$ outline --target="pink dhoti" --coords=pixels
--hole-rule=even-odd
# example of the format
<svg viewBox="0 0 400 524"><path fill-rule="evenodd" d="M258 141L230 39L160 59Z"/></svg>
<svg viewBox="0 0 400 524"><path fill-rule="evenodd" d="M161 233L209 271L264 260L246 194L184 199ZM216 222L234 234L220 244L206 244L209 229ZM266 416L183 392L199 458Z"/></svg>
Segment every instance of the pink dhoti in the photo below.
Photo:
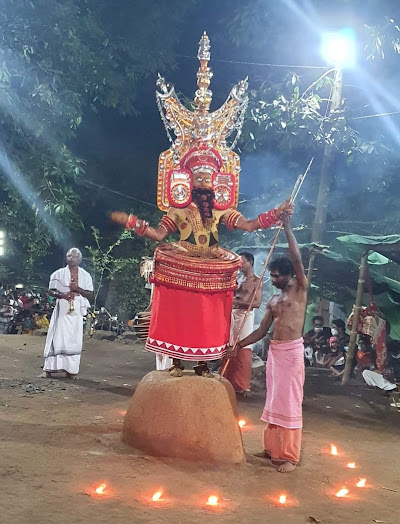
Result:
<svg viewBox="0 0 400 524"><path fill-rule="evenodd" d="M300 458L301 440L303 388L305 375L304 362L304 351L303 338L285 342L271 341L269 348L266 370L266 376L267 392L266 401L261 420L269 424L264 431L264 449L270 454L273 461L278 463L287 461L296 464Z"/></svg>
<svg viewBox="0 0 400 524"><path fill-rule="evenodd" d="M226 379L230 381L235 391L238 392L250 391L250 387L252 371L252 351L251 347L247 347L238 349L237 355L231 358L224 375ZM231 323L230 344L232 347L237 340L238 334L241 334L239 339L243 339L253 332L254 326L254 311L249 312L246 316L247 310L235 309L232 312Z"/></svg>

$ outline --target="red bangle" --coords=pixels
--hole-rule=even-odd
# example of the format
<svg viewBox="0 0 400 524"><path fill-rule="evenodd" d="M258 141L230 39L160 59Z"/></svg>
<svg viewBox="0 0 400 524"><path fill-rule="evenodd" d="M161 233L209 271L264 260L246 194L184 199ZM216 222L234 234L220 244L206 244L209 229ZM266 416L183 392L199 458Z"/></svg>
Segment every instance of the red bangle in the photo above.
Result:
<svg viewBox="0 0 400 524"><path fill-rule="evenodd" d="M167 232L168 233L173 233L175 232L177 228L175 223L171 218L166 215L164 215L161 219L159 223L159 226L164 228Z"/></svg>
<svg viewBox="0 0 400 524"><path fill-rule="evenodd" d="M127 221L125 226L126 230L132 230L139 236L144 236L149 226L148 222L144 220L139 220L137 216L135 215L130 214Z"/></svg>
<svg viewBox="0 0 400 524"><path fill-rule="evenodd" d="M226 219L225 224L227 228L227 229L231 230L235 229L242 215L241 213L235 210L232 210Z"/></svg>
<svg viewBox="0 0 400 524"><path fill-rule="evenodd" d="M138 217L132 214L130 214L126 223L125 228L126 230L130 230L135 228L137 223Z"/></svg>
<svg viewBox="0 0 400 524"><path fill-rule="evenodd" d="M270 210L266 213L261 213L258 217L258 222L261 230L262 229L267 229L273 225L279 223L279 219L277 218L276 209L271 209L273 210Z"/></svg>
<svg viewBox="0 0 400 524"><path fill-rule="evenodd" d="M137 225L134 230L137 235L140 236L144 236L146 233L149 226L149 223L142 219L141 224ZM138 222L139 221L135 222L138 223Z"/></svg>

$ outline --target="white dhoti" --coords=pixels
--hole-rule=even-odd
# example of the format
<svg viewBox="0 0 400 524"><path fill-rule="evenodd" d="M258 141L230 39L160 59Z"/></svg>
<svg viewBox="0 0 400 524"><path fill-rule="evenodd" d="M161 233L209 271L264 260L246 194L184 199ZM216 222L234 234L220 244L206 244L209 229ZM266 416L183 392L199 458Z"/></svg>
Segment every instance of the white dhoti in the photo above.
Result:
<svg viewBox="0 0 400 524"><path fill-rule="evenodd" d="M71 374L77 374L79 370L83 341L83 317L86 315L89 304L88 300L80 295L74 298L74 310L70 312L69 302L66 300L57 300L51 319L46 341L44 353L45 360L43 370L48 372L65 371ZM68 293L71 281L70 272L68 267L59 270L52 274L49 285L49 289L55 289L62 293ZM88 291L93 291L93 284L90 275L83 269L79 267L78 282L79 287Z"/></svg>
<svg viewBox="0 0 400 524"><path fill-rule="evenodd" d="M238 349L237 355L231 358L225 372L225 377L232 385L236 392L241 392L250 391L252 368L252 349L250 345L246 347ZM246 310L240 309L233 309L231 320L230 345L234 345L239 335L240 341L251 334L254 328L254 311L249 312L246 316Z"/></svg>
<svg viewBox="0 0 400 524"><path fill-rule="evenodd" d="M173 366L172 358L165 355L161 353L157 353L155 358L156 360L156 370L167 370Z"/></svg>
<svg viewBox="0 0 400 524"><path fill-rule="evenodd" d="M232 309L231 320L230 343L231 347L236 341L237 337L240 331L239 340L242 340L252 333L254 329L254 318L255 314L254 310L247 313L247 310L241 309ZM252 348L252 345L246 347Z"/></svg>
<svg viewBox="0 0 400 524"><path fill-rule="evenodd" d="M362 373L364 379L367 384L371 386L377 387L381 389L386 391L390 391L396 389L396 384L394 384L385 379L381 374L370 370L364 370Z"/></svg>

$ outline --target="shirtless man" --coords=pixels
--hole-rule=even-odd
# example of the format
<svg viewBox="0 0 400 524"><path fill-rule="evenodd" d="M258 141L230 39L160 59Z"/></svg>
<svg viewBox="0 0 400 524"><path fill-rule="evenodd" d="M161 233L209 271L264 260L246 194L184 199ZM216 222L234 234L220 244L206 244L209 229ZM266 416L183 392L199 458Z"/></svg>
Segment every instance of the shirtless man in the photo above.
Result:
<svg viewBox="0 0 400 524"><path fill-rule="evenodd" d="M231 326L231 344L235 344L240 329L241 336L245 337L253 331L254 325L254 308L258 308L261 304L262 296L262 286L259 286L260 278L254 274L253 268L254 262L254 257L251 253L243 252L238 254L240 255L243 263L241 270L242 274L242 279L238 281L238 286L235 292L234 296ZM230 381L236 393L241 394L245 397L250 396L250 387L252 368L252 350L250 346L240 348L237 352L236 356L230 359L224 377ZM255 290L258 289L252 305L252 309L245 315L253 298ZM224 361L221 366L224 367Z"/></svg>
<svg viewBox="0 0 400 524"><path fill-rule="evenodd" d="M302 422L302 409L304 374L304 350L302 333L307 297L308 285L299 249L290 224L290 216L283 214L281 218L288 241L290 258L282 257L271 262L269 268L272 284L280 291L268 301L265 315L258 329L239 342L232 351L233 355L241 348L246 347L265 337L270 327L274 322L273 336L269 348L266 372L267 390L266 404L261 419L267 423L264 433L264 451L261 456L271 459L279 472L289 472L294 470L300 458Z"/></svg>

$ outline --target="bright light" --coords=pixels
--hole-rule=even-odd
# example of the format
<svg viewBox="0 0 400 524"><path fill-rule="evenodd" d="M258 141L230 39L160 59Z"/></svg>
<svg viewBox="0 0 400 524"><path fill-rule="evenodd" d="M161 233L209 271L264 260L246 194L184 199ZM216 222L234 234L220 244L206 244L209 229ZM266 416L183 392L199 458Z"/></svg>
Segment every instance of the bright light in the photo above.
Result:
<svg viewBox="0 0 400 524"><path fill-rule="evenodd" d="M152 500L153 502L157 502L160 501L162 494L162 493L163 492L159 491L157 492L152 496Z"/></svg>
<svg viewBox="0 0 400 524"><path fill-rule="evenodd" d="M0 256L4 256L5 252L5 250L4 246L0 246Z"/></svg>
<svg viewBox="0 0 400 524"><path fill-rule="evenodd" d="M2 230L0 230L0 239L4 239L5 237L5 232Z"/></svg>
<svg viewBox="0 0 400 524"><path fill-rule="evenodd" d="M345 488L344 488L340 490L336 493L336 497L337 497L341 498L346 496L349 492L349 490Z"/></svg>
<svg viewBox="0 0 400 524"><path fill-rule="evenodd" d="M353 461L352 463L348 463L346 466L346 467L351 469L355 469L356 465Z"/></svg>
<svg viewBox="0 0 400 524"><path fill-rule="evenodd" d="M219 504L218 503L219 500L217 496L211 496L208 498L207 505L211 506L215 506Z"/></svg>
<svg viewBox="0 0 400 524"><path fill-rule="evenodd" d="M337 454L338 456L338 451L336 446L335 445L331 445L331 454L336 456Z"/></svg>
<svg viewBox="0 0 400 524"><path fill-rule="evenodd" d="M104 494L106 487L107 487L105 483L102 483L100 486L95 489L95 491L96 493L101 495Z"/></svg>
<svg viewBox="0 0 400 524"><path fill-rule="evenodd" d="M365 487L366 483L366 478L360 478L359 482L355 485L360 488L362 487Z"/></svg>
<svg viewBox="0 0 400 524"><path fill-rule="evenodd" d="M238 423L239 427L242 428L246 425L246 421L242 419L243 420L239 420Z"/></svg>
<svg viewBox="0 0 400 524"><path fill-rule="evenodd" d="M284 495L280 495L279 500L279 501L281 504L285 504L287 500L287 496L283 494Z"/></svg>
<svg viewBox="0 0 400 524"><path fill-rule="evenodd" d="M349 29L343 29L343 30L336 32L325 33L322 37L321 50L321 54L323 57L330 65L341 68L350 68L355 66L356 60L356 53L355 36L353 30Z"/></svg>
<svg viewBox="0 0 400 524"><path fill-rule="evenodd" d="M14 287L17 289L22 289L24 288L24 284L20 283L21 284L18 284Z"/></svg>

